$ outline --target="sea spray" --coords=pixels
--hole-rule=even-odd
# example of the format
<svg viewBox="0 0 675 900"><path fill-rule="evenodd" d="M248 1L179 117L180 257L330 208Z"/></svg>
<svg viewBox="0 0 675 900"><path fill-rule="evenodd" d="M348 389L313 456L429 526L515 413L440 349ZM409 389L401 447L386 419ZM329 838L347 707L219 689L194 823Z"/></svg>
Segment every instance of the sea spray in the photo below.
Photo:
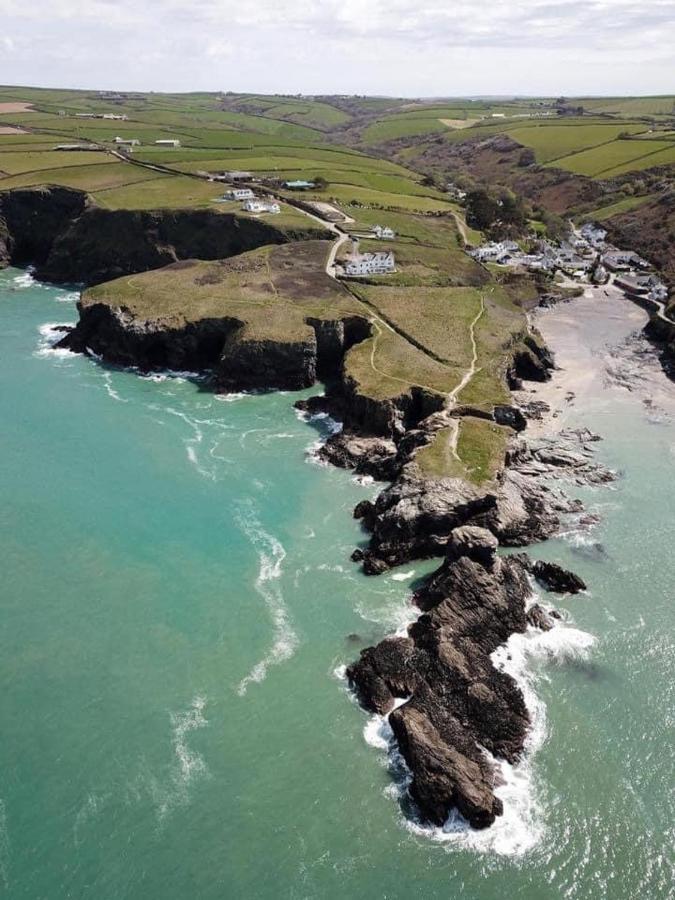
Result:
<svg viewBox="0 0 675 900"><path fill-rule="evenodd" d="M264 529L254 509L251 502L240 505L236 515L236 522L258 552L259 560L259 571L255 583L255 590L264 601L271 618L273 629L273 642L269 651L238 684L237 693L243 697L251 684L261 682L266 678L269 668L288 660L294 653L298 643L298 637L292 627L281 587L279 583L286 552L280 541Z"/></svg>

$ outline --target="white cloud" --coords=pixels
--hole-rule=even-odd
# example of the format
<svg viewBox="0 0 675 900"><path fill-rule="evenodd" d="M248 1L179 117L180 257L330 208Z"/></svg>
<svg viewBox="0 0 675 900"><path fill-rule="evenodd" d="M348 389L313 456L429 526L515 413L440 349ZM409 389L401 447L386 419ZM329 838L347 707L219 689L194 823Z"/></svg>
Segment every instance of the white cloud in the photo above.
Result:
<svg viewBox="0 0 675 900"><path fill-rule="evenodd" d="M0 0L2 30L13 37L13 54L7 37L0 39L0 82L168 90L221 89L291 92L347 92L422 95L497 93L667 93L675 90L675 0L495 0L483 4L461 0L301 0L198 0L190 6L179 0Z"/></svg>

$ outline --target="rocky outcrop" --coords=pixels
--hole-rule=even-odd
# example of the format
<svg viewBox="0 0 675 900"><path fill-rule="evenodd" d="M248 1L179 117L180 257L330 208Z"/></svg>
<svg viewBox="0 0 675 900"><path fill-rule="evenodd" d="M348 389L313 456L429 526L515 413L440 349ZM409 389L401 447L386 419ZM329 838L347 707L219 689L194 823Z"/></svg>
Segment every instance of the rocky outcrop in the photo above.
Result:
<svg viewBox="0 0 675 900"><path fill-rule="evenodd" d="M522 385L522 380L541 382L549 380L555 366L552 354L543 342L536 340L534 336L529 335L524 338L521 346L516 348L508 375L510 387L515 389Z"/></svg>
<svg viewBox="0 0 675 900"><path fill-rule="evenodd" d="M488 827L502 811L502 803L495 794L496 779L492 757L516 762L522 754L530 719L522 694L511 676L495 669L490 655L515 632L524 632L530 623L527 607L530 591L526 565L517 557L497 558L494 536L479 528L461 528L450 532L448 557L414 598L425 612L409 629L406 637L387 639L363 652L347 673L361 703L371 711L388 716L398 747L411 773L409 792L424 820L440 826L455 808L476 828ZM406 702L394 709L396 698L405 698Z"/></svg>
<svg viewBox="0 0 675 900"><path fill-rule="evenodd" d="M493 508L497 500L493 492L482 490L459 478L426 479L413 472L404 472L398 480L379 495L374 503L359 504L358 514L372 534L368 550L358 552L355 558L363 560L365 574L376 574L385 569L414 559L443 555L451 531Z"/></svg>
<svg viewBox="0 0 675 900"><path fill-rule="evenodd" d="M442 555L448 551L449 535L463 524L487 529L502 545L517 547L547 539L559 531L563 517L583 513L581 500L571 498L551 481L567 481L578 485L600 484L615 480L617 474L595 461L593 445L599 437L584 429L563 431L554 437L529 439L514 436L507 449L505 469L494 480L479 487L457 478L426 478L421 475L414 462L415 436L425 439L424 422L418 430L411 432L409 447L405 438L398 442L396 457L386 461L399 474L396 481L373 501L364 501L354 510L370 537L368 548L356 550L353 559L362 561L365 574L377 574L415 559Z"/></svg>
<svg viewBox="0 0 675 900"><path fill-rule="evenodd" d="M585 590L587 586L579 576L555 563L539 560L532 565L532 573L539 582L550 591L558 593L568 593L575 594Z"/></svg>
<svg viewBox="0 0 675 900"><path fill-rule="evenodd" d="M0 192L0 264L36 265L38 278L55 282L96 284L125 275L157 268L184 259L223 259L264 245L285 243L295 239L330 238L330 233L318 227L295 231L277 228L270 222L207 209L163 210L156 211L108 210L97 207L84 193L73 189L52 186Z"/></svg>

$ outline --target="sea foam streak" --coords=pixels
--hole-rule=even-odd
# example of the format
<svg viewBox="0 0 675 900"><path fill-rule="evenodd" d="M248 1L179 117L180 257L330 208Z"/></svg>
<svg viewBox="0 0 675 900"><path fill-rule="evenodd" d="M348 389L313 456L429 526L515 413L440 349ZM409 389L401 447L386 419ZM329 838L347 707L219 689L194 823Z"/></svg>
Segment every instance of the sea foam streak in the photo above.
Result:
<svg viewBox="0 0 675 900"><path fill-rule="evenodd" d="M595 640L591 635L572 627L557 624L551 631L545 632L530 628L525 634L514 634L491 655L496 668L512 676L521 690L531 718L531 726L525 746L525 756L516 766L496 759L485 751L486 755L494 764L501 784L494 791L503 802L504 812L489 829L474 830L461 815L454 811L442 827L427 826L405 817L402 824L410 831L438 842L475 851L506 856L521 856L533 848L541 839L544 829L533 769L533 756L546 739L546 711L544 703L536 694L535 685L539 672L530 664L537 660L565 661L571 659L586 658ZM400 802L406 795L412 776L397 746L388 716L372 715L364 727L364 738L369 745L387 753L385 758L393 780L385 792ZM406 699L397 699L395 705L400 706Z"/></svg>
<svg viewBox="0 0 675 900"><path fill-rule="evenodd" d="M189 747L188 736L192 731L206 727L208 722L204 715L206 700L204 696L196 695L186 710L171 714L172 743L174 752L174 760L170 777L171 787L167 790L163 790L156 784L153 792L156 796L160 823L177 806L187 803L189 787L196 778L208 774L206 763L201 755Z"/></svg>
<svg viewBox="0 0 675 900"><path fill-rule="evenodd" d="M263 682L271 666L280 664L292 656L298 644L298 638L291 625L279 581L286 552L283 546L276 538L265 531L250 505L242 505L237 517L239 526L259 553L259 573L255 583L255 589L262 598L271 616L274 632L273 644L269 651L238 684L237 691L240 696L245 695L250 684Z"/></svg>
<svg viewBox="0 0 675 900"><path fill-rule="evenodd" d="M10 849L9 835L7 823L7 818L4 801L0 800L0 884L4 886L6 891L9 887L9 871Z"/></svg>

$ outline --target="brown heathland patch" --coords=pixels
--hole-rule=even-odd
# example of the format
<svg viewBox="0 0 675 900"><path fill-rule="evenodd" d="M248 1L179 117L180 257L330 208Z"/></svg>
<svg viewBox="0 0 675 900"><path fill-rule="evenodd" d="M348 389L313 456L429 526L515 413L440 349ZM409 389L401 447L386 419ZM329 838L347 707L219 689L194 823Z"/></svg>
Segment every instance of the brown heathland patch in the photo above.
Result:
<svg viewBox="0 0 675 900"><path fill-rule="evenodd" d="M0 102L0 114L7 113L18 113L33 112L35 111L32 104L24 102Z"/></svg>

